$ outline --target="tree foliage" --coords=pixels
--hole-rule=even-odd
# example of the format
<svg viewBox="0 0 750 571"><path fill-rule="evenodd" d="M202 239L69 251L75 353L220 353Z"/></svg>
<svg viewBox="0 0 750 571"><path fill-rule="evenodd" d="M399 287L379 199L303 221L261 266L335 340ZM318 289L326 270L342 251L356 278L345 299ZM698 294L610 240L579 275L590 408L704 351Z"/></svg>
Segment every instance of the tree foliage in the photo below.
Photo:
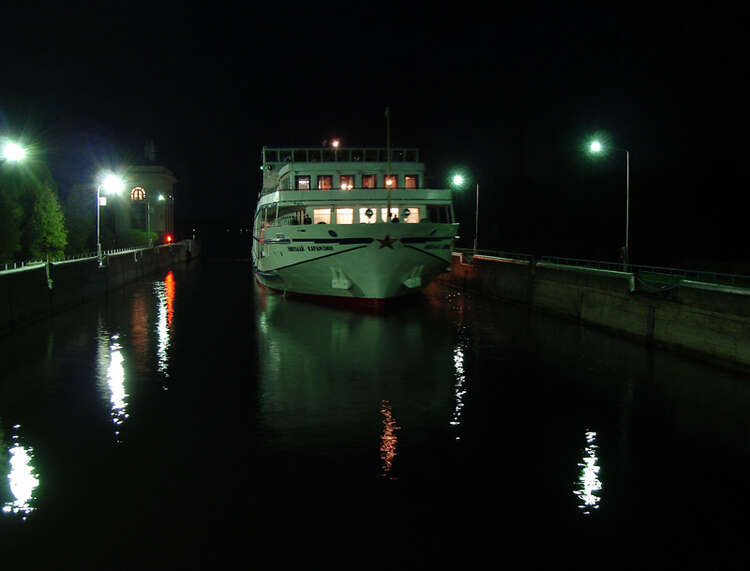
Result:
<svg viewBox="0 0 750 571"><path fill-rule="evenodd" d="M29 257L34 259L63 257L67 240L67 232L64 221L64 216L56 194L50 186L44 185L34 190L35 195L29 218L29 228L28 251Z"/></svg>
<svg viewBox="0 0 750 571"><path fill-rule="evenodd" d="M45 165L39 161L31 160L18 165L3 165L0 181L0 260L7 262L32 258L58 257L62 255L67 241L67 232L65 228L64 217L57 195L57 188L51 174Z"/></svg>
<svg viewBox="0 0 750 571"><path fill-rule="evenodd" d="M21 224L23 216L23 210L13 194L8 188L0 185L0 263L8 263L14 261L21 248Z"/></svg>

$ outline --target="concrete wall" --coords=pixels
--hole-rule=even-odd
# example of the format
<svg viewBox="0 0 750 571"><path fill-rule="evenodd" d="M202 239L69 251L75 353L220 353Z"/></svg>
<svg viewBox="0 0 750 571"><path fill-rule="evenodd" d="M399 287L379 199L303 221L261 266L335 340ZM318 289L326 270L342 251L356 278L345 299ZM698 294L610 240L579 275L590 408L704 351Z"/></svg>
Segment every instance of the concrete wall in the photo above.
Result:
<svg viewBox="0 0 750 571"><path fill-rule="evenodd" d="M106 256L106 267L100 268L96 259L89 259L52 263L32 268L0 272L0 335L7 334L18 328L46 318L56 313L72 308L152 273L188 260L200 254L199 242L186 240L177 244Z"/></svg>
<svg viewBox="0 0 750 571"><path fill-rule="evenodd" d="M643 342L688 352L702 358L743 369L750 369L750 290L683 280L675 289L654 292L640 286L637 277L629 273L476 256L468 264L461 254L453 254L451 272L438 278L454 285L492 297L527 304L534 308L628 336Z"/></svg>

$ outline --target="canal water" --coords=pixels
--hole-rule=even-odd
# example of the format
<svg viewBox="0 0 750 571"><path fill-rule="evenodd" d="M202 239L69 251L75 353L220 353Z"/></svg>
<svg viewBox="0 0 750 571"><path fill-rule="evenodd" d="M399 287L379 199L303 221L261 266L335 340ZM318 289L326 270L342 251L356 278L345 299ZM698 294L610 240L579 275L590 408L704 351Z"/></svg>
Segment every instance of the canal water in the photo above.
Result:
<svg viewBox="0 0 750 571"><path fill-rule="evenodd" d="M425 294L379 314L344 310L281 296L255 286L247 263L199 261L135 283L100 300L2 339L0 355L0 549L4 568L108 569L263 568L294 565L312 569L537 568L699 569L747 567L746 518L750 496L750 379L515 306L478 298L435 284Z"/></svg>

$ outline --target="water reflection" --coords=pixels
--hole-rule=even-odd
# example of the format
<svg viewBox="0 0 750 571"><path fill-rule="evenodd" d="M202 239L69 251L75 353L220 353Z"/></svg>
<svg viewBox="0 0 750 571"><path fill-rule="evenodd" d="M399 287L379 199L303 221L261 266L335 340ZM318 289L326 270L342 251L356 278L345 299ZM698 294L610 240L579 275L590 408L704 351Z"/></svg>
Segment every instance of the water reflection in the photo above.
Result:
<svg viewBox="0 0 750 571"><path fill-rule="evenodd" d="M257 355L260 381L259 412L263 430L268 432L272 445L289 449L319 448L321 442L350 449L357 441L363 466L372 467L368 444L378 437L382 461L378 475L392 474L392 463L395 458L398 426L445 426L454 408L455 381L452 346L455 341L455 327L444 321L425 316L422 308L405 304L385 314L366 313L315 304L258 289L255 321L257 329ZM379 422L372 424L362 420L372 417L373 402L378 402ZM398 424L393 416L392 410L398 410Z"/></svg>
<svg viewBox="0 0 750 571"><path fill-rule="evenodd" d="M597 465L598 459L596 453L598 446L595 444L597 433L592 431L585 431L586 444L582 460L578 465L581 469L577 486L573 493L579 498L580 502L578 506L584 515L590 515L592 511L599 508L599 504L602 499L596 493L602 490L602 484L599 478L600 466Z"/></svg>
<svg viewBox="0 0 750 571"><path fill-rule="evenodd" d="M454 348L453 355L456 382L454 389L456 403L451 418L450 424L454 427L459 427L461 423L461 416L464 405L463 399L467 391L465 390L466 376L464 366L464 348L459 344ZM456 435L456 440L460 440L460 435Z"/></svg>
<svg viewBox="0 0 750 571"><path fill-rule="evenodd" d="M125 387L125 374L123 349L119 342L119 334L110 335L101 325L98 338L98 346L99 384L110 406L110 415L115 426L115 436L119 438L119 428L128 417L127 408L127 400L128 394Z"/></svg>
<svg viewBox="0 0 750 571"><path fill-rule="evenodd" d="M387 400L383 400L380 411L383 416L383 432L381 436L381 443L380 450L383 463L381 475L388 478L395 457L398 440L396 433L401 427L397 425L392 413L391 405Z"/></svg>
<svg viewBox="0 0 750 571"><path fill-rule="evenodd" d="M171 270L165 277L164 281L156 281L153 286L157 301L158 318L157 319L156 329L158 341L157 348L157 368L164 376L168 377L168 351L170 344L171 331L174 311L173 307L175 291L175 284L174 275Z"/></svg>
<svg viewBox="0 0 750 571"><path fill-rule="evenodd" d="M19 515L24 521L34 509L35 492L39 485L39 479L32 463L34 456L32 447L23 445L18 434L14 433L12 437L13 443L8 451L9 457L9 469L8 478L10 490L13 498L2 505L2 512L6 514ZM14 425L14 431L20 429L21 425Z"/></svg>

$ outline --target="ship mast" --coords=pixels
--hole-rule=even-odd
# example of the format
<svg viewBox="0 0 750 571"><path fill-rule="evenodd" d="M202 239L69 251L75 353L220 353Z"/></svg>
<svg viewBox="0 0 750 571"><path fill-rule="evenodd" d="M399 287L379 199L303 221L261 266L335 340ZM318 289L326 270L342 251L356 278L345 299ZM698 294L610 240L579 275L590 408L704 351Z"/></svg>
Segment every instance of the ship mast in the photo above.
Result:
<svg viewBox="0 0 750 571"><path fill-rule="evenodd" d="M385 184L387 192L387 203L386 222L390 222L391 218L390 214L391 210L391 185L387 184L391 176L390 164L391 160L390 143L390 112L389 107L386 107L385 113L386 123L386 177Z"/></svg>

